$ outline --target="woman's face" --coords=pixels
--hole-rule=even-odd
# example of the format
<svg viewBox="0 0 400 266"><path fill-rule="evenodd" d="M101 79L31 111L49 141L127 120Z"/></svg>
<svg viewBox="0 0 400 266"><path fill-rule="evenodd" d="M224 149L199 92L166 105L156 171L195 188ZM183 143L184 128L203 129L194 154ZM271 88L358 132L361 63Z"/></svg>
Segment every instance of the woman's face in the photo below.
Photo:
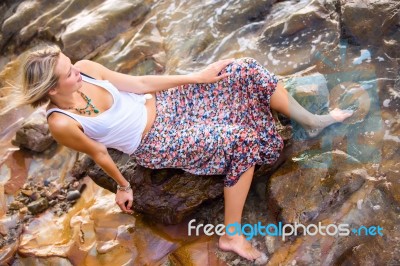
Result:
<svg viewBox="0 0 400 266"><path fill-rule="evenodd" d="M78 90L82 85L82 78L79 69L71 64L71 60L61 52L55 69L56 76L57 74L59 78L57 85L54 89L50 90L50 95L70 95L74 92Z"/></svg>

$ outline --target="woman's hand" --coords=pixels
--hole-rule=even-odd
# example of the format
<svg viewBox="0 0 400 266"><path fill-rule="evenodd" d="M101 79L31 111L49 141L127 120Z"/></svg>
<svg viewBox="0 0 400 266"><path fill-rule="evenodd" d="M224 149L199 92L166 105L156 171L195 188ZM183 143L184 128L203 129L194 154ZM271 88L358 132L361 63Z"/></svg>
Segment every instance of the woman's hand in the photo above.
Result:
<svg viewBox="0 0 400 266"><path fill-rule="evenodd" d="M235 60L236 59L232 58L230 59L220 60L209 65L204 69L191 75L195 76L197 82L200 83L213 83L223 79L228 76L232 73L226 73L218 76L218 72L219 74L224 68Z"/></svg>
<svg viewBox="0 0 400 266"><path fill-rule="evenodd" d="M127 213L132 214L133 212L131 209L133 201L133 193L132 189L126 190L128 191L117 190L116 197L115 199L117 204L121 209L122 211ZM127 205L126 204L125 206L126 202L128 202Z"/></svg>

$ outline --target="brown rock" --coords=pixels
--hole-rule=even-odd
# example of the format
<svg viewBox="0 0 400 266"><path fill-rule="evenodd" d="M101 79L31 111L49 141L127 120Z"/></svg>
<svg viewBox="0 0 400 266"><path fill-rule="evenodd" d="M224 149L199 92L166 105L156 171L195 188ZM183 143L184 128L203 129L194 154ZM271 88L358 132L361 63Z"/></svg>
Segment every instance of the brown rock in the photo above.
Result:
<svg viewBox="0 0 400 266"><path fill-rule="evenodd" d="M41 197L41 194L38 192L36 191L32 193L29 197L32 201L35 201Z"/></svg>
<svg viewBox="0 0 400 266"><path fill-rule="evenodd" d="M39 198L39 199L33 202L32 202L27 206L29 211L33 214L37 214L42 212L46 210L48 207L49 206L48 201L46 198Z"/></svg>
<svg viewBox="0 0 400 266"><path fill-rule="evenodd" d="M21 190L21 193L26 196L29 197L34 193L32 190L28 189L25 189Z"/></svg>
<svg viewBox="0 0 400 266"><path fill-rule="evenodd" d="M31 115L19 130L18 130L13 144L37 152L42 152L47 149L55 142L50 133L46 119L43 111L39 110Z"/></svg>
<svg viewBox="0 0 400 266"><path fill-rule="evenodd" d="M307 152L299 155L295 161L287 161L278 171L274 173L269 182L267 189L267 201L270 205L270 209L275 210L276 215L285 222L290 223L298 222L305 223L313 221L321 216L326 217L362 186L369 174L364 169L358 168L361 165L355 159L341 151L335 151L333 152L318 153L315 155L307 155Z"/></svg>
<svg viewBox="0 0 400 266"><path fill-rule="evenodd" d="M56 187L52 187L45 191L45 196L49 199L47 200L51 200L55 199L60 192Z"/></svg>
<svg viewBox="0 0 400 266"><path fill-rule="evenodd" d="M390 56L399 58L400 54L400 34L398 27L400 20L400 15L398 9L398 1L375 1L369 0L365 1L349 0L340 0L341 8L343 27L347 36L353 37L353 41L361 45L365 45L367 44L377 46L386 46Z"/></svg>
<svg viewBox="0 0 400 266"><path fill-rule="evenodd" d="M57 198L57 199L61 200L65 200L66 196L65 198L65 195L62 195L60 194L56 196Z"/></svg>
<svg viewBox="0 0 400 266"><path fill-rule="evenodd" d="M134 160L127 155L117 151L109 149L110 154L117 164L123 175L130 183L134 191L134 201L133 206L134 210L144 214L152 219L168 224L174 224L179 222L192 213L204 203L221 196L223 191L223 176L203 176L193 175L177 169L166 169L156 170L146 169L135 164ZM100 169L93 161L87 157L75 165L74 175L77 177L88 175L99 185L115 193L117 184Z"/></svg>
<svg viewBox="0 0 400 266"><path fill-rule="evenodd" d="M24 207L25 205L21 202L17 201L13 201L15 202L10 203L9 209L12 210L18 210Z"/></svg>
<svg viewBox="0 0 400 266"><path fill-rule="evenodd" d="M22 214L24 214L28 212L28 208L26 206L21 208L20 207L19 212Z"/></svg>

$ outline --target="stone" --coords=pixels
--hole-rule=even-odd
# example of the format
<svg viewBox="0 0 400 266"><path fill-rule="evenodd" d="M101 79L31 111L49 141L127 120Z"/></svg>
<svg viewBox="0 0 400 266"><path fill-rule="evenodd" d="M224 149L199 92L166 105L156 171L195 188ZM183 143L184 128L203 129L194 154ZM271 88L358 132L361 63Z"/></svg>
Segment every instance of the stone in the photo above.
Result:
<svg viewBox="0 0 400 266"><path fill-rule="evenodd" d="M400 57L400 34L397 27L398 27L400 20L400 15L398 11L398 1L376 1L370 0L366 1L346 0L339 1L344 32L348 37L352 38L352 41L360 45L370 44L379 47L381 46L386 47L391 57ZM394 42L391 44L392 39Z"/></svg>
<svg viewBox="0 0 400 266"><path fill-rule="evenodd" d="M59 194L55 197L57 197L57 199L61 200L65 200L66 196L64 195Z"/></svg>
<svg viewBox="0 0 400 266"><path fill-rule="evenodd" d="M36 201L41 196L39 192L36 191L32 193L29 197L32 201Z"/></svg>
<svg viewBox="0 0 400 266"><path fill-rule="evenodd" d="M15 202L10 203L9 208L11 210L18 210L24 207L25 205L21 202L17 201L13 201Z"/></svg>
<svg viewBox="0 0 400 266"><path fill-rule="evenodd" d="M66 198L68 201L72 201L77 199L80 198L81 194L78 190L71 190L73 191L69 191L66 196Z"/></svg>
<svg viewBox="0 0 400 266"><path fill-rule="evenodd" d="M35 192L29 189L24 189L20 191L22 192L21 193L26 196L29 197Z"/></svg>
<svg viewBox="0 0 400 266"><path fill-rule="evenodd" d="M132 158L116 150L109 149L109 153L118 166L122 174L130 183L134 191L133 195L134 199L133 206L134 211L139 212L152 219L167 224L175 224L180 222L190 214L194 212L204 203L222 196L223 188L223 176L205 176L193 175L178 169L165 169L155 170L147 169L137 165ZM90 176L98 185L115 193L117 184L114 180L109 177L89 158L85 157L75 165L72 173L76 178L80 178L86 175Z"/></svg>
<svg viewBox="0 0 400 266"><path fill-rule="evenodd" d="M281 1L273 6L270 13L266 16L265 23L261 36L259 36L258 43L260 49L265 56L269 70L280 75L287 75L295 73L311 67L318 56L325 51L329 51L339 44L340 34L340 28L339 16L335 11L335 6L330 1L323 1L314 0L310 1L300 1L296 2L290 1ZM282 14L281 9L292 10Z"/></svg>
<svg viewBox="0 0 400 266"><path fill-rule="evenodd" d="M48 200L45 198L39 198L39 199L35 201L28 204L28 210L34 215L40 213L44 211L49 207Z"/></svg>
<svg viewBox="0 0 400 266"><path fill-rule="evenodd" d="M24 123L21 128L17 131L15 139L12 144L37 152L42 152L49 148L55 141L54 140L50 133L44 111L39 109L39 110L31 115Z"/></svg>
<svg viewBox="0 0 400 266"><path fill-rule="evenodd" d="M299 222L305 224L328 216L334 210L342 205L355 192L360 188L369 176L365 169L361 169L361 164L356 160L342 151L314 152L307 151L300 154L292 160L286 162L272 175L267 187L267 201L270 205L270 209L275 212L276 217L280 217L284 222L289 223Z"/></svg>
<svg viewBox="0 0 400 266"><path fill-rule="evenodd" d="M51 187L53 188L48 188L45 192L45 196L49 199L47 200L51 200L55 199L60 192L56 187Z"/></svg>
<svg viewBox="0 0 400 266"><path fill-rule="evenodd" d="M28 208L26 206L21 208L20 207L19 212L22 214L24 214L28 212Z"/></svg>

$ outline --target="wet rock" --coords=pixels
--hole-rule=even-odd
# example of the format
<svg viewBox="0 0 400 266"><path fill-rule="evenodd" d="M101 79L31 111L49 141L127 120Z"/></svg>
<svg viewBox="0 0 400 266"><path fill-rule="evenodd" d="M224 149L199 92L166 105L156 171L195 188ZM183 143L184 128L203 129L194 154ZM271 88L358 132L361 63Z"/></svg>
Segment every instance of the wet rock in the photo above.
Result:
<svg viewBox="0 0 400 266"><path fill-rule="evenodd" d="M19 212L22 214L26 214L28 212L28 208L27 207L23 207L19 209Z"/></svg>
<svg viewBox="0 0 400 266"><path fill-rule="evenodd" d="M305 265L314 264L317 260L319 265L333 265L337 264L362 265L370 263L374 265L379 265L383 262L392 263L399 261L400 257L398 242L400 236L399 226L400 222L398 212L391 207L392 201L391 197L381 190L373 188L372 183L364 183L361 188L350 197L347 202L335 210L331 211L330 218L326 220L319 220L323 225L332 224L347 224L350 230L355 229L355 233L351 231L348 236L309 235L300 237L296 239L295 245L285 245L275 251L270 261L270 265L290 265L294 260L300 265ZM370 226L381 227L383 235L368 235L363 231L358 230L361 226L370 227ZM349 206L359 206L354 208L349 208ZM378 205L382 208L373 208Z"/></svg>
<svg viewBox="0 0 400 266"><path fill-rule="evenodd" d="M77 199L80 198L81 194L78 190L71 190L73 191L69 191L66 196L66 198L68 201L72 201Z"/></svg>
<svg viewBox="0 0 400 266"><path fill-rule="evenodd" d="M30 200L35 201L41 197L40 193L36 191L34 192L29 196Z"/></svg>
<svg viewBox="0 0 400 266"><path fill-rule="evenodd" d="M77 190L81 193L83 193L84 189L85 190L87 186L85 183L81 183L77 188Z"/></svg>
<svg viewBox="0 0 400 266"><path fill-rule="evenodd" d="M368 44L378 47L384 47L391 57L400 57L400 34L398 27L400 20L400 15L398 9L398 1L354 1L356 0L345 1L341 0L341 15L343 26L343 30L348 37L351 37L353 42L363 45Z"/></svg>
<svg viewBox="0 0 400 266"><path fill-rule="evenodd" d="M323 217L328 217L332 211L341 206L354 192L358 190L369 176L358 161L341 151L328 151L330 152L320 153L305 152L286 162L278 171L274 173L269 182L267 189L267 201L270 205L270 208L276 210L276 217L278 217L287 223L292 223L296 222L307 223Z"/></svg>
<svg viewBox="0 0 400 266"><path fill-rule="evenodd" d="M223 180L222 176L201 176L189 174L177 169L166 169L156 170L146 169L136 165L133 159L126 155L115 150L109 150L111 156L117 164L122 174L130 183L133 189L134 202L133 205L134 210L144 214L152 219L168 224L178 223L201 206L203 203L222 196L223 188ZM74 175L77 177L89 176L99 185L115 193L117 184L100 169L93 161L86 157L84 160L75 165Z"/></svg>
<svg viewBox="0 0 400 266"><path fill-rule="evenodd" d="M29 197L35 192L29 189L23 189L22 191L21 189L21 194L25 195L25 196Z"/></svg>
<svg viewBox="0 0 400 266"><path fill-rule="evenodd" d="M50 188L44 192L45 196L48 200L52 200L55 199L60 192L60 190L55 187L51 187L53 188Z"/></svg>
<svg viewBox="0 0 400 266"><path fill-rule="evenodd" d="M33 202L32 202L27 206L29 211L33 214L37 214L42 212L48 208L49 207L48 200L45 198L39 198L39 199Z"/></svg>
<svg viewBox="0 0 400 266"><path fill-rule="evenodd" d="M66 196L64 195L58 194L60 195L55 196L57 197L57 199L61 200L65 200Z"/></svg>
<svg viewBox="0 0 400 266"><path fill-rule="evenodd" d="M0 262L5 265L12 260L18 248L20 242L19 239L22 232L22 227L20 224L20 219L18 214L6 217L2 217L0 220L0 234L2 235L0 239Z"/></svg>
<svg viewBox="0 0 400 266"><path fill-rule="evenodd" d="M75 188L76 189L79 185L80 184L79 181L74 181L72 184L72 188Z"/></svg>
<svg viewBox="0 0 400 266"><path fill-rule="evenodd" d="M273 6L271 11L266 18L266 22L262 35L259 40L259 44L264 54L267 58L267 64L269 69L275 73L282 75L291 74L305 69L311 66L315 60L313 54L320 53L331 50L338 45L340 37L339 22L339 16L335 11L335 7L332 2L314 0L312 1L281 1ZM284 13L278 11L282 9L288 10Z"/></svg>
<svg viewBox="0 0 400 266"><path fill-rule="evenodd" d="M37 152L42 152L49 148L55 141L54 140L50 133L47 122L45 116L45 114L41 109L30 116L20 129L18 130L13 144Z"/></svg>
<svg viewBox="0 0 400 266"><path fill-rule="evenodd" d="M18 210L24 207L25 205L21 202L17 201L13 201L15 202L10 203L9 208L11 210Z"/></svg>

